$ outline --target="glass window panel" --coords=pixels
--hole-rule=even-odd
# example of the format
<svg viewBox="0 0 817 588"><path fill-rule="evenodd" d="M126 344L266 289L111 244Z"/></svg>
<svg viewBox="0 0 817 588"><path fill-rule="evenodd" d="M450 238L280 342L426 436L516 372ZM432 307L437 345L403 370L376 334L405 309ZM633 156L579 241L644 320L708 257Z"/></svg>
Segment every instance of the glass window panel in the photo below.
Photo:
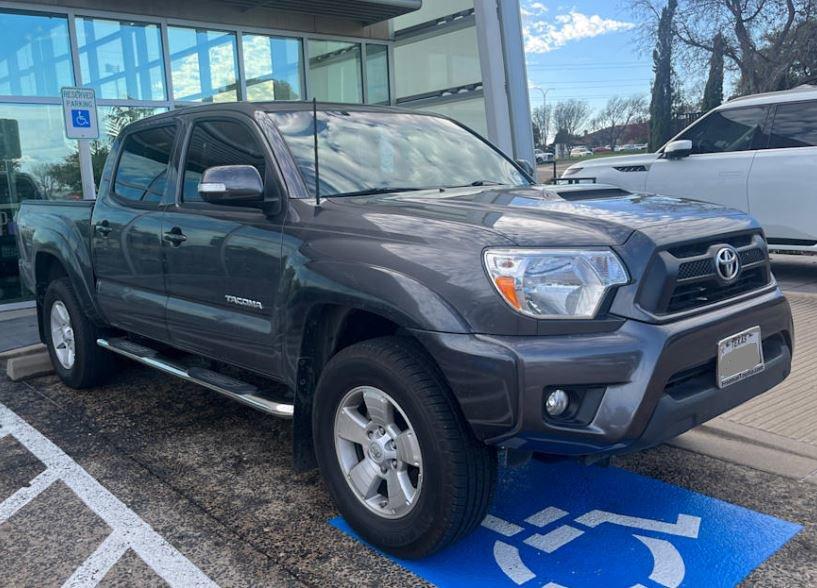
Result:
<svg viewBox="0 0 817 588"><path fill-rule="evenodd" d="M29 96L59 96L61 87L74 85L67 18L59 16L38 15L10 12L0 12L0 28L3 32L0 36L0 95Z"/></svg>
<svg viewBox="0 0 817 588"><path fill-rule="evenodd" d="M817 146L817 101L812 102L785 104L779 104L775 115L769 148L786 148L809 147Z"/></svg>
<svg viewBox="0 0 817 588"><path fill-rule="evenodd" d="M706 116L684 133L678 138L691 140L693 145L692 154L705 154L742 151L753 149L754 145L762 131L763 124L767 114L767 108L763 106L723 110L713 112Z"/></svg>
<svg viewBox="0 0 817 588"><path fill-rule="evenodd" d="M362 90L361 48L359 44L335 41L309 40L309 76L311 92L315 98L322 101L348 103L359 103L363 101Z"/></svg>
<svg viewBox="0 0 817 588"><path fill-rule="evenodd" d="M435 113L450 117L475 131L483 136L487 136L487 118L484 98L481 97L464 100L460 100L438 104L430 106L417 108L417 110Z"/></svg>
<svg viewBox="0 0 817 588"><path fill-rule="evenodd" d="M248 99L261 101L280 100L302 100L301 82L302 53L300 40L251 34L246 34L242 36L244 64Z"/></svg>
<svg viewBox="0 0 817 588"><path fill-rule="evenodd" d="M98 141L91 141L92 162L95 184L99 186L101 177L105 162L114 141L125 126L130 123L168 110L164 108L153 108L115 106L111 107L98 107L98 114L100 137Z"/></svg>
<svg viewBox="0 0 817 588"><path fill-rule="evenodd" d="M0 304L19 301L30 298L30 294L23 290L19 278L17 266L18 254L15 238L16 232L15 219L21 201L29 199L82 199L82 190L76 142L65 139L62 108L58 105L0 104L0 198Z"/></svg>
<svg viewBox="0 0 817 588"><path fill-rule="evenodd" d="M165 126L129 134L125 140L116 173L114 188L116 195L129 201L159 203L167 185L167 170L177 130L175 126Z"/></svg>
<svg viewBox="0 0 817 588"><path fill-rule="evenodd" d="M175 100L181 101L216 102L236 101L238 97L237 86L237 55L235 34L226 32L177 27L168 27L168 39L171 62L171 75Z"/></svg>
<svg viewBox="0 0 817 588"><path fill-rule="evenodd" d="M478 83L482 80L475 27L470 27L408 44L395 46L395 70L401 73L396 78L396 94L399 98L471 84Z"/></svg>
<svg viewBox="0 0 817 588"><path fill-rule="evenodd" d="M445 16L472 9L474 8L474 0L433 0L423 2L421 10L413 11L393 19L394 26L394 30L397 31L434 20L439 18Z"/></svg>
<svg viewBox="0 0 817 588"><path fill-rule="evenodd" d="M388 47L384 45L367 44L366 49L366 61L368 102L372 104L388 104L390 100L389 85Z"/></svg>
<svg viewBox="0 0 817 588"><path fill-rule="evenodd" d="M212 121L195 125L192 133L185 164L183 183L183 202L201 201L198 189L202 174L209 167L229 165L253 165L264 179L265 175L265 160L262 148L247 127L234 121Z"/></svg>
<svg viewBox="0 0 817 588"><path fill-rule="evenodd" d="M76 24L82 80L82 84L94 88L99 99L166 100L161 34L159 25L77 17Z"/></svg>

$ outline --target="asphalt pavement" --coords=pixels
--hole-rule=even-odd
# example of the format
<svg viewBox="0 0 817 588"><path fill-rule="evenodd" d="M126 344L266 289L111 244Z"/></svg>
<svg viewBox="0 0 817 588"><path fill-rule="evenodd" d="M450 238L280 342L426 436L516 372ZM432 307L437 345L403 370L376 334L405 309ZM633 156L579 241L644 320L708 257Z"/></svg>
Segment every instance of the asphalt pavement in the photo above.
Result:
<svg viewBox="0 0 817 588"><path fill-rule="evenodd" d="M220 586L298 585L321 586L422 586L418 578L327 524L337 514L317 474L295 475L290 466L291 423L265 416L193 385L174 380L141 367L124 364L110 384L88 391L69 390L52 376L19 383L0 378L0 404L63 453L147 527L210 580ZM666 446L616 460L613 465L804 526L801 532L747 578L746 585L779 586L817 586L817 494L815 486ZM0 567L6 586L59 585L85 566L118 523L99 509L97 491L78 495L74 487L58 480L0 524ZM26 445L13 434L0 438L0 503L43 473L42 446ZM174 571L145 564L142 553L133 547L102 569L101 585L163 585Z"/></svg>

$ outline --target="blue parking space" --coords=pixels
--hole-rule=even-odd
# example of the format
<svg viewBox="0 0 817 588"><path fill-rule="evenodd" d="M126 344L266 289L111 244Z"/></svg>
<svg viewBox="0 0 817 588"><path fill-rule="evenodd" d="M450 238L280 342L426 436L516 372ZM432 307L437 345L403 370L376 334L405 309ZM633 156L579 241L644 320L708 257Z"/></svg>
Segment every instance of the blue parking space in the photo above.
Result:
<svg viewBox="0 0 817 588"><path fill-rule="evenodd" d="M469 586L571 588L594 586L625 587L734 586L801 530L798 525L617 468L587 467L567 462L550 464L534 461L522 468L503 471L491 513L475 533L450 549L421 561L400 561L396 563L440 587ZM355 535L339 516L330 522L353 537Z"/></svg>

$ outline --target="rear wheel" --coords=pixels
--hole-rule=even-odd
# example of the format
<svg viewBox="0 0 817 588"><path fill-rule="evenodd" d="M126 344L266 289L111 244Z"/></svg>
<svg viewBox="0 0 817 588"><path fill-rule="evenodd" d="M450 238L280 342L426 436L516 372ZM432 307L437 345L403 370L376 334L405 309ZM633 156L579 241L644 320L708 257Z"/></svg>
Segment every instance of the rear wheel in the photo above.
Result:
<svg viewBox="0 0 817 588"><path fill-rule="evenodd" d="M114 360L113 356L99 347L96 342L100 334L99 330L82 311L68 278L62 278L52 282L47 289L44 304L44 322L47 348L55 371L66 384L74 388L87 388L101 383L111 373Z"/></svg>
<svg viewBox="0 0 817 588"><path fill-rule="evenodd" d="M386 337L363 342L345 349L332 358L323 371L316 392L313 427L317 458L324 478L342 515L361 536L381 549L404 558L424 557L454 542L475 528L486 515L496 476L495 452L475 439L435 365L413 341L397 337Z"/></svg>

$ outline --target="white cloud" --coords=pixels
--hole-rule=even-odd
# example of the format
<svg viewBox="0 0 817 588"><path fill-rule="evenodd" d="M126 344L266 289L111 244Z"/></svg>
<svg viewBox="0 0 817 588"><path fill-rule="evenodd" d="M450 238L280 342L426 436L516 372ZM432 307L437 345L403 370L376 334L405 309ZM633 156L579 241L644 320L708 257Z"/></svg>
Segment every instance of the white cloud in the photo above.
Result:
<svg viewBox="0 0 817 588"><path fill-rule="evenodd" d="M572 41L596 37L608 33L630 30L636 26L634 23L605 18L597 14L588 15L573 9L566 13L555 15L551 21L543 19L548 9L538 1L527 5L523 11L523 32L525 40L525 49L528 54L537 54L550 52L563 46Z"/></svg>

